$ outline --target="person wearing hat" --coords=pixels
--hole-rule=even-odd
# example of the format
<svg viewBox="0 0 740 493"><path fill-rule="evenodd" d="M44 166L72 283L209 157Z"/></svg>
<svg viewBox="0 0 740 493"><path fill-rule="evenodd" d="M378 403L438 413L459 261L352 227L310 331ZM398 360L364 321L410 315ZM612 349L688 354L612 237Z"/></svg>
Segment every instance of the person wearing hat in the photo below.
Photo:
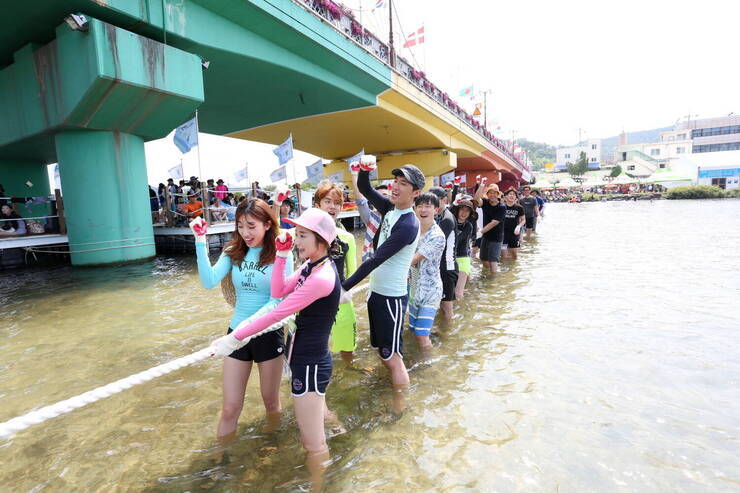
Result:
<svg viewBox="0 0 740 493"><path fill-rule="evenodd" d="M451 322L454 315L453 303L456 298L456 288L458 280L458 268L455 258L456 237L457 235L456 220L453 214L449 211L447 206L449 199L447 192L443 187L433 187L428 191L438 196L440 203L436 217L436 221L445 236L445 244L440 265L440 274L443 286L443 296L440 306L447 324Z"/></svg>
<svg viewBox="0 0 740 493"><path fill-rule="evenodd" d="M479 255L484 267L491 272L498 272L504 235L504 220L506 212L506 208L500 201L501 195L498 185L491 184L487 186L483 185L478 188L474 197L474 200L482 210L483 224L481 231L482 236Z"/></svg>
<svg viewBox="0 0 740 493"><path fill-rule="evenodd" d="M455 298L458 300L464 300L464 289L471 272L471 251L472 243L475 237L477 216L476 207L470 199L464 199L456 200L450 211L456 219L456 228L457 232L456 236L455 257L459 272L457 282L455 289Z"/></svg>
<svg viewBox="0 0 740 493"><path fill-rule="evenodd" d="M214 341L211 346L211 353L215 355L228 355L288 316L297 313L295 320L296 331L289 339L287 358L291 373L291 389L296 417L302 443L307 453L307 465L316 486L329 455L324 432L324 419L328 412L325 401L325 394L332 372L332 359L328 344L330 332L338 309L341 292L341 285L335 265L329 256L330 249L337 236L335 222L326 212L312 207L297 218L288 220L295 225L295 241L291 233L284 232L275 240L276 254L271 283L271 297L284 298L272 311L258 317L252 317L240 323L233 332ZM305 261L298 270L286 277L283 273L294 243L300 258Z"/></svg>
<svg viewBox="0 0 740 493"><path fill-rule="evenodd" d="M228 194L228 187L224 183L223 179L217 179L214 195L218 200L222 201Z"/></svg>
<svg viewBox="0 0 740 493"><path fill-rule="evenodd" d="M370 294L367 302L371 345L376 348L383 363L389 371L394 390L399 390L409 385L409 377L403 361L403 325L408 302L407 279L411 262L415 252L419 234L419 223L412 208L414 199L421 193L425 183L425 175L415 166L409 163L391 171L395 178L389 198L385 198L371 186L369 175L376 167L375 156L366 155L361 158L357 182L359 190L382 216L373 255L361 264L355 273L343 282L343 289L349 290L366 277L370 276Z"/></svg>

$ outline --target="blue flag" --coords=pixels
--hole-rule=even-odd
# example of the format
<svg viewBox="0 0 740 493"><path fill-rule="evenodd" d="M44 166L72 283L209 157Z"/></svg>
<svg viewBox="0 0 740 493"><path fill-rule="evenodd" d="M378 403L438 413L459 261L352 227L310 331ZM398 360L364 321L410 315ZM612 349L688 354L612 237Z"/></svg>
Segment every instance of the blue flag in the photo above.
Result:
<svg viewBox="0 0 740 493"><path fill-rule="evenodd" d="M177 128L173 139L174 143L182 153L187 153L194 147L198 145L198 127L196 117L195 117Z"/></svg>
<svg viewBox="0 0 740 493"><path fill-rule="evenodd" d="M352 163L360 160L364 155L364 147L360 152L353 156L345 160L348 164L348 167Z"/></svg>
<svg viewBox="0 0 740 493"><path fill-rule="evenodd" d="M247 180L248 175L247 168L236 171L233 176L236 182L239 182Z"/></svg>
<svg viewBox="0 0 740 493"><path fill-rule="evenodd" d="M285 166L281 166L270 174L270 177L272 182L276 182L281 180L286 179L287 174L286 173L286 168Z"/></svg>
<svg viewBox="0 0 740 493"><path fill-rule="evenodd" d="M311 183L316 184L320 181L323 176L323 161L320 159L314 163L310 165L305 167L306 169L307 178L303 183Z"/></svg>
<svg viewBox="0 0 740 493"><path fill-rule="evenodd" d="M293 158L293 154L292 135L290 135L287 140L273 150L273 152L278 158L280 165L283 165Z"/></svg>

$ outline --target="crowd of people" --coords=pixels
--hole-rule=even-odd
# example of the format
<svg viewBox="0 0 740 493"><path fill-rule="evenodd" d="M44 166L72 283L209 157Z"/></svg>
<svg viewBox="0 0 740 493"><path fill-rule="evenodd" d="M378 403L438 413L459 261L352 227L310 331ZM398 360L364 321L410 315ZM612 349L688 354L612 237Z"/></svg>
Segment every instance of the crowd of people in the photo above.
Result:
<svg viewBox="0 0 740 493"><path fill-rule="evenodd" d="M404 359L404 327L412 333L423 357L433 351L432 339L438 310L441 314L439 328L454 319L454 301L463 299L472 261L479 252L486 273L497 273L501 257L516 258L522 234L533 234L546 202L524 186L521 198L514 187L503 192L479 176L471 195L461 193L459 177L445 187L433 187L424 192L427 179L419 168L409 163L392 171L393 182L373 187L369 175L376 168L375 157L367 154L351 164L352 190L366 231L362 238L361 261L358 266L354 235L344 230L338 217L348 193L342 186L328 181L320 183L313 197L313 207L303 211L293 207L289 189L278 191L271 204L261 198L247 197L235 207L235 231L215 264L210 263L206 239L207 225L198 215L189 223L195 237L197 263L201 284L206 288L220 287L235 308L225 334L211 343L211 354L223 357L223 404L217 430L218 439L227 442L235 435L248 381L255 362L268 423L275 421L282 409L279 392L283 360L287 357L295 415L314 485L319 484L329 453L325 436L325 422L338 419L327 407L325 396L333 370L332 353L338 353L344 362L351 366L358 343L356 313L360 309L351 298L351 290L369 277L366 303L370 341L388 372L393 390L394 411L401 412L404 392L410 381ZM280 322L295 314L294 322Z"/></svg>
<svg viewBox="0 0 740 493"><path fill-rule="evenodd" d="M149 184L149 191L150 207L153 223L166 223L168 214L172 219L173 226L183 226L196 217L204 217L207 211L212 222L225 221L234 221L236 209L240 202L251 196L258 197L270 202L269 194L259 188L259 183L255 182L254 186L244 192L233 193L222 179L207 179L205 183L201 181L195 176L191 176L188 181L180 180L176 184L173 178L169 178L166 183L159 183L156 190ZM208 207L203 206L208 201Z"/></svg>

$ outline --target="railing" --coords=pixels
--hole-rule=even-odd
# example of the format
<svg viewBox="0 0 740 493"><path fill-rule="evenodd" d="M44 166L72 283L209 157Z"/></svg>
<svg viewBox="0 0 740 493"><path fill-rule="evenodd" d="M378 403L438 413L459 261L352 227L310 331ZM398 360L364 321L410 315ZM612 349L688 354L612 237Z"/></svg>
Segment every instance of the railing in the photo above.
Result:
<svg viewBox="0 0 740 493"><path fill-rule="evenodd" d="M350 9L343 5L330 0L294 0L304 6L330 24L341 33L354 41L385 64L394 69L401 75L456 116L475 132L511 159L520 170L531 172L530 166L516 156L505 142L499 139L490 131L462 108L445 92L440 89L426 78L426 74L422 71L414 69L412 65L402 57L396 55L393 63L391 63L389 47L356 20Z"/></svg>

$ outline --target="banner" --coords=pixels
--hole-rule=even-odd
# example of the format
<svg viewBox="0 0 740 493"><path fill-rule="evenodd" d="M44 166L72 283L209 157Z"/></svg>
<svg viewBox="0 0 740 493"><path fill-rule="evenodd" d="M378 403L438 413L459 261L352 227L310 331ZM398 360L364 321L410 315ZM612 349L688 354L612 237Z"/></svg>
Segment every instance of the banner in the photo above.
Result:
<svg viewBox="0 0 740 493"><path fill-rule="evenodd" d="M337 183L343 181L344 174L341 170L328 176L327 179L333 183Z"/></svg>
<svg viewBox="0 0 740 493"><path fill-rule="evenodd" d="M305 167L307 176L303 183L314 184L318 184L323 177L323 161L320 159L314 163L310 165Z"/></svg>
<svg viewBox="0 0 740 493"><path fill-rule="evenodd" d="M182 167L182 163L179 163L179 164L169 169L168 172L169 176L174 179L172 180L178 181L184 179L184 172Z"/></svg>
<svg viewBox="0 0 740 493"><path fill-rule="evenodd" d="M245 168L235 172L233 175L236 182L247 181L248 179L248 170Z"/></svg>
<svg viewBox="0 0 740 493"><path fill-rule="evenodd" d="M284 165L293 158L292 133L286 141L274 149L273 148L273 153L277 156L279 161L279 165Z"/></svg>
<svg viewBox="0 0 740 493"><path fill-rule="evenodd" d="M197 117L194 118L185 123L177 128L174 135L173 140L174 143L182 153L187 153L194 147L198 145L198 132Z"/></svg>
<svg viewBox="0 0 740 493"><path fill-rule="evenodd" d="M285 180L287 176L286 170L286 166L281 166L270 174L270 178L273 183L281 180Z"/></svg>

